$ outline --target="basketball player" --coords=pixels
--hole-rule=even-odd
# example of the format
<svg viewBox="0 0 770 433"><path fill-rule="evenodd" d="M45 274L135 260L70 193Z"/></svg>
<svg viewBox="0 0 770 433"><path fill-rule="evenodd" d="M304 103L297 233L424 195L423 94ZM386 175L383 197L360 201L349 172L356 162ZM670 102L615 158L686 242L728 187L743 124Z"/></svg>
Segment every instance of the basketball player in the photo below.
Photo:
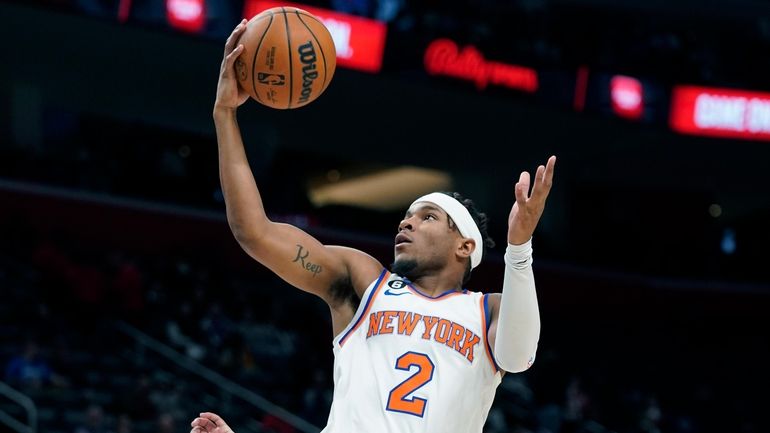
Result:
<svg viewBox="0 0 770 433"><path fill-rule="evenodd" d="M237 86L232 65L243 47L234 45L246 23L241 23L226 42L213 115L219 144L220 173L230 228L245 252L293 286L322 298L329 306L333 323L334 397L325 433L480 433L504 372L522 372L533 363L539 336L540 322L532 268L531 238L545 205L554 173L555 157L538 167L530 196L530 175L523 171L515 188L515 201L510 212L502 293L482 294L462 289L472 270L482 262L484 246L493 246L486 232L486 216L458 194L432 193L416 199L408 209L395 234L395 259L390 271L370 255L354 249L323 244L294 226L271 222L266 216L259 192L248 163L236 119L236 110L248 97ZM217 414L203 413L192 421L192 433L232 431Z"/></svg>

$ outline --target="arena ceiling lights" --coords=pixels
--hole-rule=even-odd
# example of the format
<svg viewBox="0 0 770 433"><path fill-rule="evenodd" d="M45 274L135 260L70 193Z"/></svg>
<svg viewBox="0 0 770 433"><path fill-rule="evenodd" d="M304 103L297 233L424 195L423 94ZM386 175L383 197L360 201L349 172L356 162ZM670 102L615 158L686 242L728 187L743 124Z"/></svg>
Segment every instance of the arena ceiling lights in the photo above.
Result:
<svg viewBox="0 0 770 433"><path fill-rule="evenodd" d="M335 170L322 179L311 181L308 187L308 195L311 202L318 207L333 204L354 206L381 211L401 210L407 208L415 198L428 193L440 190L450 190L452 185L452 177L447 173L442 171L412 166L401 166L390 168L374 170L347 178L343 169L342 173Z"/></svg>

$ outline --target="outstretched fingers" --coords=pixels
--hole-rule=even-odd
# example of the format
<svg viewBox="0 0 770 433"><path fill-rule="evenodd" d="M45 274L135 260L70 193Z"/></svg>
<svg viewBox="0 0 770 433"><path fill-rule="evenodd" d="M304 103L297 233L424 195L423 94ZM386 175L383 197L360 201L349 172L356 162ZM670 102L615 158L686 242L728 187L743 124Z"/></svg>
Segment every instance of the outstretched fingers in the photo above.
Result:
<svg viewBox="0 0 770 433"><path fill-rule="evenodd" d="M516 201L520 207L526 205L529 195L530 174L527 171L522 172L518 181L515 186L515 191Z"/></svg>
<svg viewBox="0 0 770 433"><path fill-rule="evenodd" d="M244 44L239 44L232 52L226 56L225 61L226 64L226 68L230 68L233 64L239 55L240 55L244 48Z"/></svg>
<svg viewBox="0 0 770 433"><path fill-rule="evenodd" d="M198 414L200 415L191 422L192 429L190 433L231 433L232 431L222 418L216 414L208 412Z"/></svg>
<svg viewBox="0 0 770 433"><path fill-rule="evenodd" d="M199 417L194 419L191 423L192 428L191 433L202 433L213 432L217 427L215 423L208 419Z"/></svg>
<svg viewBox="0 0 770 433"><path fill-rule="evenodd" d="M548 160L546 166L546 170L545 177L547 185L550 187L552 183L555 169L555 164L557 159L555 155L552 155Z"/></svg>
<svg viewBox="0 0 770 433"><path fill-rule="evenodd" d="M241 34L246 30L247 24L247 20L243 19L234 29L230 36L228 38L225 45L224 51L224 55L227 56L236 48L236 44L239 39Z"/></svg>
<svg viewBox="0 0 770 433"><path fill-rule="evenodd" d="M223 77L229 76L232 70L236 59L241 55L244 50L243 44L238 44L240 37L247 27L247 22L244 18L235 28L232 33L226 41L224 53L225 55L223 62L221 73Z"/></svg>
<svg viewBox="0 0 770 433"><path fill-rule="evenodd" d="M218 415L214 413L208 412L204 412L199 414L200 418L202 418L210 421L216 425L217 426L225 426L226 424L222 418Z"/></svg>
<svg viewBox="0 0 770 433"><path fill-rule="evenodd" d="M556 158L555 156L551 156L548 160L545 166L541 165L537 168L536 176L532 192L532 197L541 200L545 200L549 193L552 185Z"/></svg>

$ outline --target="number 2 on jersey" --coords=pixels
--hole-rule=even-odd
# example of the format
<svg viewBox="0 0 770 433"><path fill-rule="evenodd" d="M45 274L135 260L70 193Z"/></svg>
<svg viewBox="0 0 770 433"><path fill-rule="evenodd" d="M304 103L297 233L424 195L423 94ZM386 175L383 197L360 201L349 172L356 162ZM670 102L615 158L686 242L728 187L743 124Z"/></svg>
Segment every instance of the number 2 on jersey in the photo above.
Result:
<svg viewBox="0 0 770 433"><path fill-rule="evenodd" d="M417 367L417 371L403 382L391 390L389 396L386 409L390 411L394 411L422 417L424 413L427 400L422 398L414 397L408 397L413 393L432 380L435 367L430 358L424 354L410 351L405 353L398 358L396 362L395 369L401 370L410 371L412 367Z"/></svg>

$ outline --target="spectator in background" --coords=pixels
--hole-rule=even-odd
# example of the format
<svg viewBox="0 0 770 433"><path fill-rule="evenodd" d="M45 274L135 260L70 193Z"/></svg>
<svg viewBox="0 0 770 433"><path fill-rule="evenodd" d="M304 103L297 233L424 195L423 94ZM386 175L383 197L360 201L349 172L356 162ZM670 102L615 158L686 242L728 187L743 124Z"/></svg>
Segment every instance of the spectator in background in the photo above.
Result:
<svg viewBox="0 0 770 433"><path fill-rule="evenodd" d="M110 255L109 264L111 271L112 277L110 285L112 299L119 313L129 319L138 319L140 314L144 308L144 296L143 276L141 270L134 262L118 251Z"/></svg>
<svg viewBox="0 0 770 433"><path fill-rule="evenodd" d="M112 433L105 427L105 419L103 410L101 406L97 404L91 404L87 409L84 422L83 424L75 428L74 433Z"/></svg>
<svg viewBox="0 0 770 433"><path fill-rule="evenodd" d="M169 423L173 424L175 419L179 418L185 414L182 410L185 397L184 384L178 383L164 382L153 391L149 398L159 414L158 421L159 426L165 426Z"/></svg>
<svg viewBox="0 0 770 433"><path fill-rule="evenodd" d="M252 352L261 355L267 356L274 359L283 360L292 356L296 350L296 334L276 326L274 320L265 320L257 321L255 312L250 306L244 310L242 319L237 325L238 329Z"/></svg>
<svg viewBox="0 0 770 433"><path fill-rule="evenodd" d="M65 278L73 294L78 301L80 306L86 309L90 313L95 315L91 317L98 317L104 306L106 298L106 277L95 257L84 254L75 262L71 263L65 274Z"/></svg>
<svg viewBox="0 0 770 433"><path fill-rule="evenodd" d="M304 390L303 399L303 407L302 414L304 418L319 424L323 423L328 413L328 409L331 405L333 391L323 369L319 368L315 368L313 375L313 382L311 386Z"/></svg>
<svg viewBox="0 0 770 433"><path fill-rule="evenodd" d="M137 420L144 421L149 421L155 419L157 413L155 405L151 399L153 392L152 382L150 376L146 373L142 373L138 380L134 382L134 388L120 396L119 407L121 411L125 412L126 417L132 417Z"/></svg>
<svg viewBox="0 0 770 433"><path fill-rule="evenodd" d="M374 17L375 19L386 22L390 22L394 20L405 7L405 0L378 0L376 10Z"/></svg>
<svg viewBox="0 0 770 433"><path fill-rule="evenodd" d="M168 319L165 325L165 329L166 335L174 348L181 349L188 356L200 362L205 356L207 349L196 341L202 341L202 337L197 319L194 313L192 304L188 301L183 301L179 306L179 311L177 315Z"/></svg>
<svg viewBox="0 0 770 433"><path fill-rule="evenodd" d="M372 0L332 0L331 3L332 7L339 12L366 17L370 17L375 7L375 2Z"/></svg>
<svg viewBox="0 0 770 433"><path fill-rule="evenodd" d="M117 421L117 425L114 433L133 433L133 427L131 419L127 414L123 414L118 417Z"/></svg>
<svg viewBox="0 0 770 433"><path fill-rule="evenodd" d="M22 353L11 358L7 365L5 373L5 381L12 386L26 390L38 390L49 385L66 386L66 380L53 372L47 360L41 355L40 348L36 340L30 338L25 342L24 349Z"/></svg>
<svg viewBox="0 0 770 433"><path fill-rule="evenodd" d="M75 352L73 346L78 337L67 333L65 329L68 329L66 324L62 323L59 328L54 328L58 330L59 334L54 337L51 346L50 365L52 370L56 372L57 377L60 376L67 381L68 386L78 381L84 372Z"/></svg>
<svg viewBox="0 0 770 433"><path fill-rule="evenodd" d="M265 433L296 433L296 429L290 425L280 418L272 414L266 413L262 419L262 431Z"/></svg>
<svg viewBox="0 0 770 433"><path fill-rule="evenodd" d="M573 377L570 381L566 389L565 396L564 422L563 427L566 432L578 431L583 423L587 418L590 402L590 398L583 388L581 380L577 377Z"/></svg>
<svg viewBox="0 0 770 433"><path fill-rule="evenodd" d="M639 432L644 433L661 433L661 429L660 425L662 418L662 412L657 400L655 397L649 397L646 402L646 404L641 414L641 418L639 422Z"/></svg>
<svg viewBox="0 0 770 433"><path fill-rule="evenodd" d="M502 410L498 407L492 407L490 410L485 427L484 431L487 433L506 433L508 430L507 421L506 423L505 415Z"/></svg>
<svg viewBox="0 0 770 433"><path fill-rule="evenodd" d="M76 0L76 5L78 9L90 15L112 19L116 19L118 15L119 5L119 0Z"/></svg>
<svg viewBox="0 0 770 433"><path fill-rule="evenodd" d="M213 350L210 352L217 353L217 362L221 365L230 365L233 354L230 348L231 339L236 326L223 310L221 304L215 302L210 305L203 318L200 321L200 328L203 332L205 340Z"/></svg>
<svg viewBox="0 0 770 433"><path fill-rule="evenodd" d="M156 433L178 433L176 429L176 421L174 415L170 413L161 413L157 420L157 426Z"/></svg>

